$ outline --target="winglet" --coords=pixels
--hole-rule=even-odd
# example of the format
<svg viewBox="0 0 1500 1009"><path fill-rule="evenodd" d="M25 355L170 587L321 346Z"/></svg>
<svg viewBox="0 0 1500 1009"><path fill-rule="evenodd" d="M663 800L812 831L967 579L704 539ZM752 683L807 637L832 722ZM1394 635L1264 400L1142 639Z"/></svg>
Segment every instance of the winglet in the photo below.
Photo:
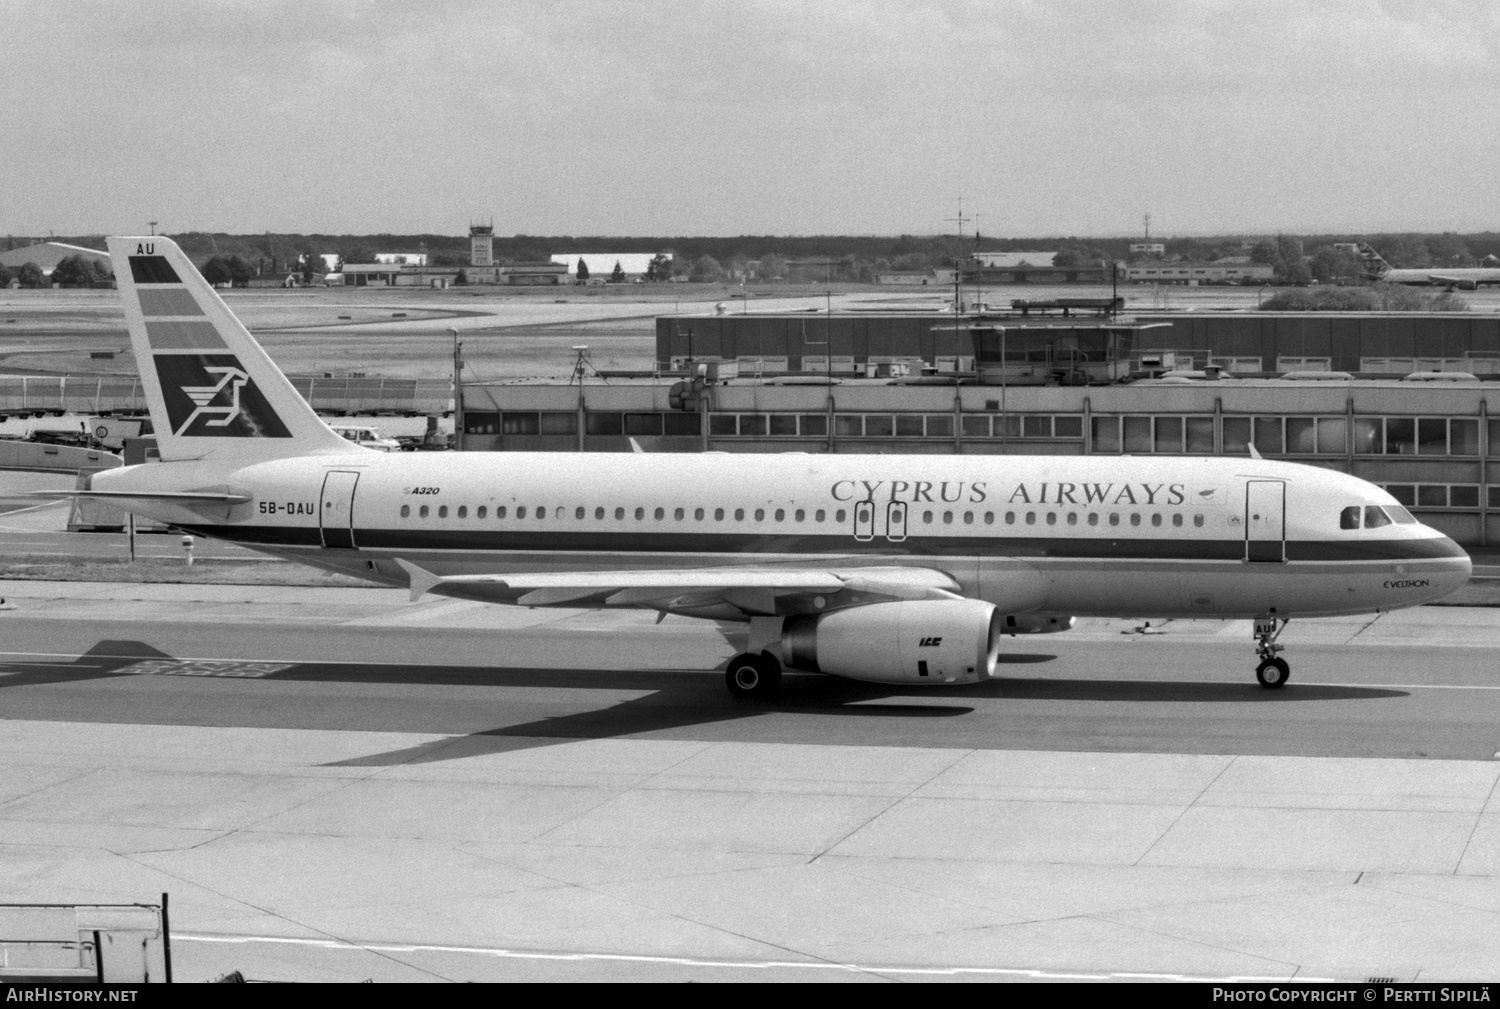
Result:
<svg viewBox="0 0 1500 1009"><path fill-rule="evenodd" d="M416 565L399 558L395 558L395 563L408 573L410 582L410 601L415 602L442 582L443 578Z"/></svg>
<svg viewBox="0 0 1500 1009"><path fill-rule="evenodd" d="M1253 443L1248 443L1247 446L1249 454L1252 459L1259 460L1263 458L1261 454Z"/></svg>

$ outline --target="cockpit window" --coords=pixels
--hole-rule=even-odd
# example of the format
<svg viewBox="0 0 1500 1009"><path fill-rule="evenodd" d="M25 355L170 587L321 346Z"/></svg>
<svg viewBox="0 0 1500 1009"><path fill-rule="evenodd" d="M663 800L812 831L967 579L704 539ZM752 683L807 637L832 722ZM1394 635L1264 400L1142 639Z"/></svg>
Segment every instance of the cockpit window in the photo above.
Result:
<svg viewBox="0 0 1500 1009"><path fill-rule="evenodd" d="M1340 517L1340 529L1345 530L1356 530L1360 528L1361 510L1361 506L1349 506L1341 510Z"/></svg>
<svg viewBox="0 0 1500 1009"><path fill-rule="evenodd" d="M1404 507L1397 505L1384 506L1384 510L1399 524L1418 524L1418 521Z"/></svg>
<svg viewBox="0 0 1500 1009"><path fill-rule="evenodd" d="M1380 506L1365 506L1365 528L1376 528L1390 525L1393 521Z"/></svg>

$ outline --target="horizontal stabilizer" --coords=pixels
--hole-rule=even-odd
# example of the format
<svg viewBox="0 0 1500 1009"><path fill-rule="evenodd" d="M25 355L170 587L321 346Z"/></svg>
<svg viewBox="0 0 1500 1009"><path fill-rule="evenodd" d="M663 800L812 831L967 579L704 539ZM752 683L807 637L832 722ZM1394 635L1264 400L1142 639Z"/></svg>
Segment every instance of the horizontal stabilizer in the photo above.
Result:
<svg viewBox="0 0 1500 1009"><path fill-rule="evenodd" d="M247 503L254 499L251 494L232 492L148 492L144 491L71 489L65 490L29 492L24 496L56 499L80 497L85 498L134 500L189 505L200 504L233 505Z"/></svg>

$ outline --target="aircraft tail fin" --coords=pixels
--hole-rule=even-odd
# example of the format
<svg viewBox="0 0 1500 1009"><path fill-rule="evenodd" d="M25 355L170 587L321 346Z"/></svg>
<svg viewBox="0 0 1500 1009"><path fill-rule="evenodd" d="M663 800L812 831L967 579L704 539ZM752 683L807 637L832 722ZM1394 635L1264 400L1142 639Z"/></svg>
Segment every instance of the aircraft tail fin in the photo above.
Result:
<svg viewBox="0 0 1500 1009"><path fill-rule="evenodd" d="M1392 268L1369 243L1360 243L1358 256L1367 276L1378 279L1388 273Z"/></svg>
<svg viewBox="0 0 1500 1009"><path fill-rule="evenodd" d="M133 348L162 461L198 459L221 453L240 459L263 459L348 450L353 448L322 421L174 242L162 236L107 238L107 242Z"/></svg>

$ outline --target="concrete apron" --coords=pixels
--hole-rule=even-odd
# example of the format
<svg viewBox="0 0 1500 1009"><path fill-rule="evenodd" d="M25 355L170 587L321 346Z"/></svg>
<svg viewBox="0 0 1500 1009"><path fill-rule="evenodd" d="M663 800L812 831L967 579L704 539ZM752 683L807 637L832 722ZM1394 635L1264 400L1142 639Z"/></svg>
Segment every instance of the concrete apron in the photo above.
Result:
<svg viewBox="0 0 1500 1009"><path fill-rule="evenodd" d="M8 721L0 738L0 901L131 901L170 891L178 978L196 981L234 968L268 980L417 980L704 974L752 979L975 978L1159 975L1208 978L1479 979L1499 976L1500 764L1490 762L965 750L608 739L461 756L464 736ZM390 763L401 752L426 759Z"/></svg>

